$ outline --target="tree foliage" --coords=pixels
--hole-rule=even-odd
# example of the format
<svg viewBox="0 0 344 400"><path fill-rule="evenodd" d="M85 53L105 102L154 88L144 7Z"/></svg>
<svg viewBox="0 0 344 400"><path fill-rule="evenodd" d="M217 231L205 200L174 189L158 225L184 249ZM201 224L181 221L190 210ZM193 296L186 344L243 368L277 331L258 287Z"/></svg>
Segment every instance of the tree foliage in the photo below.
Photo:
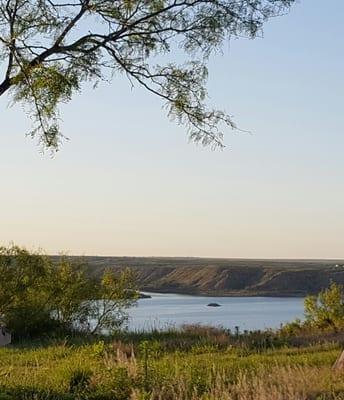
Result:
<svg viewBox="0 0 344 400"><path fill-rule="evenodd" d="M82 82L106 79L117 73L124 73L133 85L138 84L165 101L169 116L187 127L190 138L205 145L222 146L222 124L234 127L232 120L225 112L207 108L206 100L207 59L211 53L220 49L224 40L233 37L255 37L261 33L263 24L268 18L285 13L295 0L68 0L0 0L0 62L5 75L0 85L0 96L10 89L14 102L26 103L35 122L31 134L39 137L44 146L57 149L61 136L58 124L58 105L62 102L68 102L74 92L80 90ZM184 54L185 63L179 64L174 62L162 63L156 61L166 58L160 56L170 52L174 55Z"/></svg>
<svg viewBox="0 0 344 400"><path fill-rule="evenodd" d="M304 300L304 320L297 319L284 325L281 329L280 333L289 337L306 336L317 334L338 332L340 330L344 328L344 286L333 281L327 288L314 295L307 296Z"/></svg>
<svg viewBox="0 0 344 400"><path fill-rule="evenodd" d="M307 296L304 303L305 309L306 324L319 328L329 328L336 331L344 326L344 286L334 283L332 283L328 288L322 291L316 296Z"/></svg>
<svg viewBox="0 0 344 400"><path fill-rule="evenodd" d="M86 273L83 265L73 263L64 256L55 264L50 258L37 253L31 253L24 249L13 246L9 248L0 247L0 321L14 332L16 336L34 336L53 332L61 332L77 330L83 330L89 333L100 333L105 330L110 333L121 326L127 319L126 309L135 304L137 293L133 276L130 272L125 270L118 275L110 271L105 272L101 281L89 277Z"/></svg>

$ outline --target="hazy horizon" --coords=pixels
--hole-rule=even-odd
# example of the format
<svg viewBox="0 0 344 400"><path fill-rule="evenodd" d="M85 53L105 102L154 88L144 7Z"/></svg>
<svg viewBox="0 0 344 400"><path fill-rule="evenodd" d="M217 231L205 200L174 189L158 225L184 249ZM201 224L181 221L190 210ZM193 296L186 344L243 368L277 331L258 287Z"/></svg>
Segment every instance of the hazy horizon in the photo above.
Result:
<svg viewBox="0 0 344 400"><path fill-rule="evenodd" d="M96 90L86 87L68 104L61 107L62 131L69 138L54 157L40 153L35 141L25 137L30 128L30 122L20 107L7 108L8 98L0 97L1 123L0 148L1 191L0 244L7 245L11 242L32 249L42 248L48 254L68 253L72 255L186 257L263 259L344 259L344 161L343 78L344 56L342 49L344 1L333 0L330 7L320 0L305 0L294 5L289 14L266 22L263 39L230 41L221 54L211 57L209 68L209 103L230 113L239 128L250 133L228 130L225 139L226 149L216 152L188 143L184 128L168 120L159 100L137 87L132 90L124 77L117 76L110 85L104 83Z"/></svg>
<svg viewBox="0 0 344 400"><path fill-rule="evenodd" d="M333 262L337 261L341 262L344 261L344 257L342 258L290 258L268 257L264 258L246 257L227 257L205 256L190 256L176 255L172 256L164 255L139 255L111 254L72 254L69 252L51 253L47 253L42 249L33 247L29 248L24 246L22 247L34 252L40 252L48 256L54 257L58 257L63 256L80 258L87 257L94 258L92 257L107 258L145 258L149 259L153 258L160 259L201 259L218 260L257 261L277 261L275 262L284 261L288 262L291 261L308 261L321 262L326 261ZM15 243L9 243L9 246L14 245L18 245Z"/></svg>

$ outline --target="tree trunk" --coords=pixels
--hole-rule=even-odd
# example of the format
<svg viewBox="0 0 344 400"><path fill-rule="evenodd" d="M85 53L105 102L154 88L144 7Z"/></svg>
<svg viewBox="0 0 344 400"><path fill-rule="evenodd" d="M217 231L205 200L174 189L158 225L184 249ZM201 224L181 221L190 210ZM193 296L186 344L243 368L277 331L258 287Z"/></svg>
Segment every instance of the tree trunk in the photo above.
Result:
<svg viewBox="0 0 344 400"><path fill-rule="evenodd" d="M344 370L344 349L341 354L338 358L334 364L332 368L336 370Z"/></svg>
<svg viewBox="0 0 344 400"><path fill-rule="evenodd" d="M11 83L10 79L6 78L0 85L0 96L6 92L10 87L11 85Z"/></svg>

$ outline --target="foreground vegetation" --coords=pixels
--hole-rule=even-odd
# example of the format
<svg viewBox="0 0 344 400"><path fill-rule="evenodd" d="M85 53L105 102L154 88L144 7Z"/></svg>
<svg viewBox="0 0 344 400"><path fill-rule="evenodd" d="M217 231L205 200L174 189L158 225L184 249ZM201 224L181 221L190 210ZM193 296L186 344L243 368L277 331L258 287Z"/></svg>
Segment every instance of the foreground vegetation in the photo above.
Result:
<svg viewBox="0 0 344 400"><path fill-rule="evenodd" d="M74 337L56 341L21 343L0 350L0 399L65 400L69 399L112 400L141 399L182 400L193 399L214 400L222 399L235 400L344 399L344 373L330 369L340 352L344 335L332 336L328 334L304 338L308 345L294 342L289 338L273 332L259 332L236 335L224 330L199 326L185 326L180 331L172 329L166 332L137 333L133 334L119 333L110 340L89 339Z"/></svg>

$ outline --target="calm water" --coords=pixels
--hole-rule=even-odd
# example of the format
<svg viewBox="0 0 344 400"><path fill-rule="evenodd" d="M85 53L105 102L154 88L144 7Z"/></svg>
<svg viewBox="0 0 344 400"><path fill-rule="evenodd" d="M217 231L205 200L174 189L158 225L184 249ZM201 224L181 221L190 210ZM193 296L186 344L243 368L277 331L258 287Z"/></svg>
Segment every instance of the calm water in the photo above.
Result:
<svg viewBox="0 0 344 400"><path fill-rule="evenodd" d="M130 310L130 316L129 329L133 330L152 329L153 327L162 329L172 325L179 326L185 323L200 323L209 325L220 326L233 329L235 326L239 326L241 330L249 330L269 328L278 328L281 324L295 319L303 317L303 298L280 298L258 297L205 297L169 294L146 293L152 296L152 298L138 300L138 306ZM206 307L211 302L221 304L221 307Z"/></svg>

